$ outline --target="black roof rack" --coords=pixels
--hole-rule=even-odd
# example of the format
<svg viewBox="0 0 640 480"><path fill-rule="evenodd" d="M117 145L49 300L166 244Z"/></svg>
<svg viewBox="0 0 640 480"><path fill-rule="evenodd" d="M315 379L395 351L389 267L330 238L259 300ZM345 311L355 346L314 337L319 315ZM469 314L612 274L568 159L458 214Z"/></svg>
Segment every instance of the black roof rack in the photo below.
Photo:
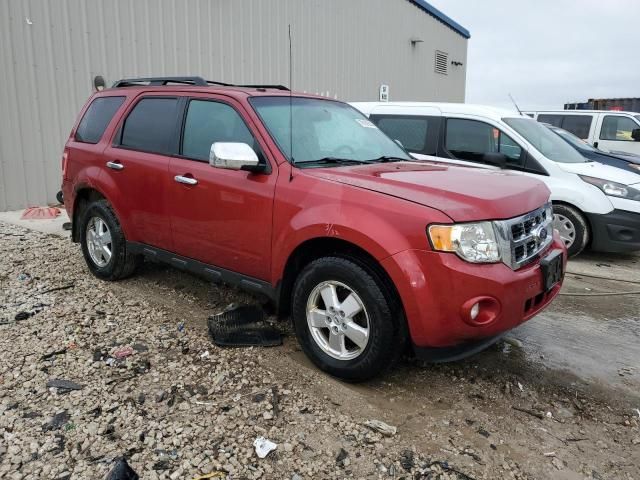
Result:
<svg viewBox="0 0 640 480"><path fill-rule="evenodd" d="M252 88L261 89L275 89L288 91L289 89L282 85L237 85L214 81L206 80L201 77L195 76L187 76L183 77L158 77L138 78L122 79L114 83L112 88L116 88L134 86L165 86L170 84L174 84L194 86L205 86L214 85L230 87Z"/></svg>

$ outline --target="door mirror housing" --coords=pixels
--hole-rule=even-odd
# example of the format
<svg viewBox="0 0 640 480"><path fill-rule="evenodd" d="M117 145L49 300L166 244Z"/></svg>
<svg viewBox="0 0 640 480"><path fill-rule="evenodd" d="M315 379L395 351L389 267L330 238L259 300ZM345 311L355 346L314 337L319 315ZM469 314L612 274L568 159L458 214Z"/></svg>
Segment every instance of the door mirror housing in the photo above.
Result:
<svg viewBox="0 0 640 480"><path fill-rule="evenodd" d="M247 143L231 142L216 142L211 145L209 158L209 162L212 167L234 170L242 170L254 172L263 171L265 166L259 165L259 159L254 150Z"/></svg>
<svg viewBox="0 0 640 480"><path fill-rule="evenodd" d="M637 129L633 129L631 133L631 137L636 141L640 141L640 128L635 128Z"/></svg>
<svg viewBox="0 0 640 480"><path fill-rule="evenodd" d="M483 162L492 165L496 166L502 169L506 168L507 164L507 156L502 153L492 152L488 152L483 155Z"/></svg>

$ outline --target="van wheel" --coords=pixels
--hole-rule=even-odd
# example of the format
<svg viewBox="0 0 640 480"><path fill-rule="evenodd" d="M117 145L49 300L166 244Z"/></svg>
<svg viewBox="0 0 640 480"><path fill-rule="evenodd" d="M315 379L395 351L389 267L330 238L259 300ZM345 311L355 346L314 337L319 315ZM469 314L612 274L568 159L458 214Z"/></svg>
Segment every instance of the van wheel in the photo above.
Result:
<svg viewBox="0 0 640 480"><path fill-rule="evenodd" d="M142 258L127 251L125 238L118 221L109 203L105 200L99 200L91 203L83 210L80 222L80 240L83 254L90 271L98 278L112 281L128 277L133 273L140 262Z"/></svg>
<svg viewBox="0 0 640 480"><path fill-rule="evenodd" d="M575 256L582 252L589 242L589 231L586 219L578 210L571 206L560 204L553 204L553 228L559 231L560 236L568 250L568 255L571 257Z"/></svg>
<svg viewBox="0 0 640 480"><path fill-rule="evenodd" d="M297 279L294 287L292 309L293 321L297 337L304 352L318 368L330 374L352 382L363 381L378 375L395 362L403 351L402 336L397 313L384 293L385 289L378 279L359 265L345 258L325 257L313 261L304 268Z"/></svg>

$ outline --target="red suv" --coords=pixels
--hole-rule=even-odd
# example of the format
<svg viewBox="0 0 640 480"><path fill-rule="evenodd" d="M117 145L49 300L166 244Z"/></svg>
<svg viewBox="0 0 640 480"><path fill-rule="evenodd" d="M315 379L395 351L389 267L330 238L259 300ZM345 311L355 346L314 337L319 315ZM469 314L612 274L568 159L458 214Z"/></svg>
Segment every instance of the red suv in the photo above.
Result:
<svg viewBox="0 0 640 480"><path fill-rule="evenodd" d="M440 361L462 358L491 344L503 334L541 311L559 293L566 261L566 249L553 229L548 188L537 180L520 175L416 161L358 111L345 103L317 96L294 94L279 86L234 86L206 81L196 76L122 80L93 96L83 108L65 146L62 163L64 203L73 223L73 241L80 242L89 270L100 279L117 280L132 274L143 257L165 262L215 281L238 286L269 298L283 315L290 313L303 350L320 369L353 382L372 377L393 363L409 344L418 356Z"/></svg>

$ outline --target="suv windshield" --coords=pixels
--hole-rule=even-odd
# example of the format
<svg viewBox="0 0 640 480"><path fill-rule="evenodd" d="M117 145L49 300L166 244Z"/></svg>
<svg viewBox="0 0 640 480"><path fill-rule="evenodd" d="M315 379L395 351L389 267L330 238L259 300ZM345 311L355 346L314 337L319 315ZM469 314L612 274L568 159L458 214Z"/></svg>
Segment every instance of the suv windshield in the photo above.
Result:
<svg viewBox="0 0 640 480"><path fill-rule="evenodd" d="M291 161L291 145L293 149L293 160L296 165L315 162L324 164L328 161L366 162L370 161L411 160L404 150L388 137L363 115L351 106L337 101L311 98L277 96L279 97L252 97L250 102L284 155Z"/></svg>
<svg viewBox="0 0 640 480"><path fill-rule="evenodd" d="M549 127L551 130L571 145L579 149L588 151L597 152L598 150L593 147L585 141L568 131L563 129L553 127Z"/></svg>
<svg viewBox="0 0 640 480"><path fill-rule="evenodd" d="M535 120L521 117L522 118L503 118L503 121L506 123L523 137L541 153L547 158L554 161L562 163L583 163L589 161L572 147L554 133L548 128Z"/></svg>

